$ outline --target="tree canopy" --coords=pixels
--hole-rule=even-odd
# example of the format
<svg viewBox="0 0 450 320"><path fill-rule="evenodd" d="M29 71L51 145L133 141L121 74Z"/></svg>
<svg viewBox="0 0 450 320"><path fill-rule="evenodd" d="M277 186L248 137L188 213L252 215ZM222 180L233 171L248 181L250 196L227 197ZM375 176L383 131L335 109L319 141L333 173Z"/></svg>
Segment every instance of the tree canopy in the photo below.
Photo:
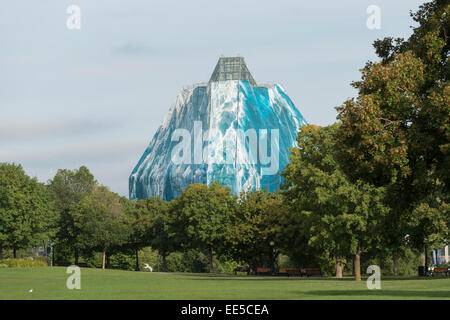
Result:
<svg viewBox="0 0 450 320"><path fill-rule="evenodd" d="M192 184L182 191L181 195L173 201L172 209L176 218L175 223L177 233L181 241L186 247L199 248L207 250L210 258L210 271L214 273L213 256L214 251L219 252L223 251L227 231L226 226L229 222L232 211L235 210L235 199L232 194L230 188L222 186L215 181L209 186L198 184Z"/></svg>
<svg viewBox="0 0 450 320"><path fill-rule="evenodd" d="M36 178L30 178L24 171L21 165L5 163L0 163L0 258L4 247L14 249L14 257L16 254L16 250L38 244L48 240L54 233L55 222L56 216L52 213L47 191L44 185L38 182Z"/></svg>
<svg viewBox="0 0 450 320"><path fill-rule="evenodd" d="M396 250L400 247L404 235L409 234L417 246L421 246L424 237L439 239L448 231L449 167L450 109L448 103L450 94L448 53L449 49L450 6L447 1L438 1L423 4L416 13L411 14L413 19L418 25L413 28L413 33L407 40L389 37L374 42L375 51L382 60L375 62L369 62L362 70L362 79L352 84L359 92L357 99L348 100L337 109L339 113L338 118L342 123L338 135L340 143L340 161L346 174L353 179L361 179L377 185L386 187L390 211L388 219L392 231L386 235L392 240L388 244Z"/></svg>
<svg viewBox="0 0 450 320"><path fill-rule="evenodd" d="M354 182L350 181L342 170L336 157L337 147L334 137L339 125L324 127L308 125L301 128L297 139L298 147L291 149L290 161L283 174L285 178L284 194L290 203L292 212L299 215L308 239L307 245L321 251L325 256L329 254L336 258L337 275L342 278L342 269L340 265L342 258L354 254L358 262L362 252L369 248L377 245L377 235L382 227L382 222L386 209L383 204L384 189L376 187L366 182L359 180ZM359 264L355 271L356 276L360 278Z"/></svg>

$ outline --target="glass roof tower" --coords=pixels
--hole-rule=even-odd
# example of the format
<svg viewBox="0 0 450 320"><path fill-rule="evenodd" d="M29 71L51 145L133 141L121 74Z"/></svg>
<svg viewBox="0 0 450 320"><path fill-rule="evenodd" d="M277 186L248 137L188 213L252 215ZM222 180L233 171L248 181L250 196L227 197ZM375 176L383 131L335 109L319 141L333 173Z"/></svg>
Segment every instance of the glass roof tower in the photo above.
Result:
<svg viewBox="0 0 450 320"><path fill-rule="evenodd" d="M243 57L220 57L218 62L210 79L210 82L224 81L231 80L240 80L247 81L253 86L257 85L246 65Z"/></svg>

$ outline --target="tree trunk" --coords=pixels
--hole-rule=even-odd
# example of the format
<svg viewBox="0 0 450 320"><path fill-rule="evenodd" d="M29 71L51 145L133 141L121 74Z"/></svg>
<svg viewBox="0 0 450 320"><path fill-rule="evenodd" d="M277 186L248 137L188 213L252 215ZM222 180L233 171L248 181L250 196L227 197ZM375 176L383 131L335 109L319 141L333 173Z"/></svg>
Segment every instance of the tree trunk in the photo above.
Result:
<svg viewBox="0 0 450 320"><path fill-rule="evenodd" d="M137 271L141 270L139 268L139 256L138 249L137 246L135 250L136 264L136 271Z"/></svg>
<svg viewBox="0 0 450 320"><path fill-rule="evenodd" d="M13 257L15 260L17 256L16 252L16 249L14 246L13 251Z"/></svg>
<svg viewBox="0 0 450 320"><path fill-rule="evenodd" d="M399 261L398 252L395 250L393 253L393 264L394 272L394 276L398 276L399 272L398 271Z"/></svg>
<svg viewBox="0 0 450 320"><path fill-rule="evenodd" d="M105 269L106 257L106 251L103 251L102 254L102 269Z"/></svg>
<svg viewBox="0 0 450 320"><path fill-rule="evenodd" d="M256 269L257 271L257 264L253 264L250 266L251 272L251 273L255 275L257 274Z"/></svg>
<svg viewBox="0 0 450 320"><path fill-rule="evenodd" d="M1 242L0 244L0 260L4 259L3 258L3 246Z"/></svg>
<svg viewBox="0 0 450 320"><path fill-rule="evenodd" d="M355 280L357 281L361 281L361 270L360 261L361 251L359 246L358 245L357 252L355 255L354 264Z"/></svg>
<svg viewBox="0 0 450 320"><path fill-rule="evenodd" d="M163 272L167 272L167 254L168 253L164 252L162 254L162 270Z"/></svg>
<svg viewBox="0 0 450 320"><path fill-rule="evenodd" d="M355 258L353 255L352 262L352 275L354 278L355 274Z"/></svg>
<svg viewBox="0 0 450 320"><path fill-rule="evenodd" d="M214 271L213 258L213 252L212 247L209 247L209 253L210 267L210 271L208 272L212 273L216 272Z"/></svg>
<svg viewBox="0 0 450 320"><path fill-rule="evenodd" d="M74 249L75 265L78 265L79 261L79 251L77 247Z"/></svg>
<svg viewBox="0 0 450 320"><path fill-rule="evenodd" d="M342 268L342 260L341 256L336 256L336 278L341 278L343 277Z"/></svg>

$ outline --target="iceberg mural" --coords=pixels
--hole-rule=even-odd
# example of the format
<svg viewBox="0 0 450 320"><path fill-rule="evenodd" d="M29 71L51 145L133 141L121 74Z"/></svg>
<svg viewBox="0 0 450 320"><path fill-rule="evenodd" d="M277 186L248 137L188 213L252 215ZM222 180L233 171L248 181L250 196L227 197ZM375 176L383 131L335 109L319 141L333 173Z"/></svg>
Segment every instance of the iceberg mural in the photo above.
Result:
<svg viewBox="0 0 450 320"><path fill-rule="evenodd" d="M265 189L273 191L278 189L282 179L280 174L289 160L288 148L294 146L298 130L306 122L280 84L266 85L258 85L248 70L242 57L221 57L209 82L185 88L180 92L167 115L129 177L129 191L130 199L142 199L152 196L159 196L168 201L178 196L184 188L193 183L209 184L215 181L230 187L235 194L248 189Z"/></svg>

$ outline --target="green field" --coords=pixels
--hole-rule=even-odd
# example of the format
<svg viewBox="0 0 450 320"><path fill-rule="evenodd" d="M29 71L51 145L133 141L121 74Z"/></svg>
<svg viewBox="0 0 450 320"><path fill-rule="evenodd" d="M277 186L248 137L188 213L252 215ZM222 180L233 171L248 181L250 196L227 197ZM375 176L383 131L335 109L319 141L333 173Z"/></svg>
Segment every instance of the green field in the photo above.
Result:
<svg viewBox="0 0 450 320"><path fill-rule="evenodd" d="M425 279L421 278L382 278L382 288L378 290L367 290L366 281L357 282L350 278L338 280L331 278L295 278L209 275L187 274L169 274L81 268L81 290L67 290L66 285L66 280L69 275L65 273L66 267L44 267L42 268L0 268L0 299L185 299L189 300L194 299L450 299L450 278Z"/></svg>

